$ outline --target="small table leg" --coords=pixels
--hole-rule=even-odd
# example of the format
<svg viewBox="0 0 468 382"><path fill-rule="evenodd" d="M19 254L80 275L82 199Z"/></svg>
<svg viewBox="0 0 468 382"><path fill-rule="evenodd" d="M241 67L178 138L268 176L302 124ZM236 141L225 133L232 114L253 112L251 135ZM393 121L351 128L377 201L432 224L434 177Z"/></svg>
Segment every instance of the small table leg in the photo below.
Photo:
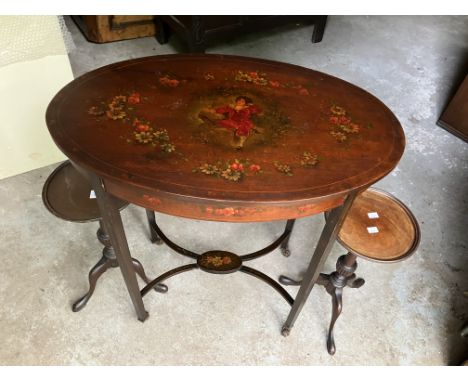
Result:
<svg viewBox="0 0 468 382"><path fill-rule="evenodd" d="M332 298L332 313L327 340L327 350L330 355L335 355L336 349L334 338L334 326L342 311L342 299L343 289L347 286L353 288L359 288L366 282L361 278L356 278L355 271L357 268L356 255L348 252L346 255L340 256L336 264L336 270L330 274L320 274L317 284L322 285L330 295Z"/></svg>
<svg viewBox="0 0 468 382"><path fill-rule="evenodd" d="M331 211L314 252L307 270L305 274L291 310L285 323L282 329L282 336L288 336L310 293L314 285L318 278L325 261L333 246L338 232L345 217L357 194L357 190L348 195L345 201L342 205L335 208Z"/></svg>
<svg viewBox="0 0 468 382"><path fill-rule="evenodd" d="M72 306L72 312L78 312L85 307L89 300L92 296L94 292L97 282L101 275L105 273L108 269L114 266L110 260L104 255L103 255L96 265L89 271L89 288L88 292L76 301ZM117 266L117 264L114 265Z"/></svg>
<svg viewBox="0 0 468 382"><path fill-rule="evenodd" d="M311 41L313 43L317 43L322 41L325 28L327 20L327 16L316 16L316 19L312 36Z"/></svg>
<svg viewBox="0 0 468 382"><path fill-rule="evenodd" d="M90 270L88 278L89 280L89 288L88 292L76 301L72 306L72 312L78 312L84 308L92 296L94 292L98 279L110 268L114 268L118 267L118 262L115 253L108 236L103 227L100 219L99 222L99 228L97 232L97 237L100 243L104 245L101 258L95 266ZM147 276L141 263L136 259L132 258L132 263L135 271L145 283L149 283L150 281ZM165 293L168 289L166 285L162 284L157 284L154 288L154 290L161 293Z"/></svg>
<svg viewBox="0 0 468 382"><path fill-rule="evenodd" d="M95 192L102 219L103 226L108 235L115 252L118 263L133 304L139 320L143 322L148 317L148 313L145 309L138 285L135 271L129 249L120 213L116 205L114 196L110 194L104 189L104 185L99 177L93 173L89 173L89 178L92 186Z"/></svg>

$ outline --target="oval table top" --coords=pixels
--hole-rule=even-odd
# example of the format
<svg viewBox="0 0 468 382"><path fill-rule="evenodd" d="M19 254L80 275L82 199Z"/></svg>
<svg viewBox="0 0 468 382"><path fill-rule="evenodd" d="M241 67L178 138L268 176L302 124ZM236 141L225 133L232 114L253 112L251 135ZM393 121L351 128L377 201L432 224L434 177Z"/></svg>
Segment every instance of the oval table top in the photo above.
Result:
<svg viewBox="0 0 468 382"><path fill-rule="evenodd" d="M56 144L77 167L94 173L102 178L107 191L118 197L150 209L174 215L209 220L232 221L258 221L295 218L320 212L339 205L352 190L368 187L389 173L397 164L404 150L405 138L400 123L391 111L378 99L362 89L340 79L302 67L278 62L235 56L186 54L147 57L112 64L90 72L76 79L62 89L49 104L46 117L49 130Z"/></svg>

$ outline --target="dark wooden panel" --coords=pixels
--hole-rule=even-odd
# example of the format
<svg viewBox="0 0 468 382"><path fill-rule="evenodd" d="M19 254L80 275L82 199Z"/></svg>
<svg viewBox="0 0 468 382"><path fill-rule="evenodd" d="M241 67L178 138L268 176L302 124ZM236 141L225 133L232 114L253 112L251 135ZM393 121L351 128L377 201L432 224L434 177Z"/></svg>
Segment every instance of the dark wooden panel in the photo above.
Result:
<svg viewBox="0 0 468 382"><path fill-rule="evenodd" d="M437 124L462 139L468 142L468 75L464 80L457 92L444 111Z"/></svg>
<svg viewBox="0 0 468 382"><path fill-rule="evenodd" d="M301 23L310 23L315 25L312 38L312 42L321 42L325 27L327 16L302 15L284 16L259 15L253 16L244 15L240 16L228 15L230 16L209 15L211 16L158 16L156 20L159 35L158 41L163 44L167 42L169 37L169 32L174 31L187 44L189 52L204 52L207 44L210 44L236 38L247 33L263 30L288 24Z"/></svg>

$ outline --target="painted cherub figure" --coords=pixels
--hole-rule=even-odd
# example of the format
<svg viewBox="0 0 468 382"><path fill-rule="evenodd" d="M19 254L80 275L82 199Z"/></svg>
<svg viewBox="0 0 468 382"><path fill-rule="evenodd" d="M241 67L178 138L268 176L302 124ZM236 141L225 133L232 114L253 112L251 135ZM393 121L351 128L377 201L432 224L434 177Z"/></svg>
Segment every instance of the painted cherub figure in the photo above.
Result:
<svg viewBox="0 0 468 382"><path fill-rule="evenodd" d="M218 127L222 127L233 131L233 135L232 146L238 149L242 148L246 140L253 130L259 131L260 129L253 124L252 120L252 116L261 114L261 109L253 104L252 100L249 98L244 96L240 96L235 99L234 104L216 108L214 109L206 109L200 114L200 118L204 119L216 124ZM208 117L211 113L212 118Z"/></svg>

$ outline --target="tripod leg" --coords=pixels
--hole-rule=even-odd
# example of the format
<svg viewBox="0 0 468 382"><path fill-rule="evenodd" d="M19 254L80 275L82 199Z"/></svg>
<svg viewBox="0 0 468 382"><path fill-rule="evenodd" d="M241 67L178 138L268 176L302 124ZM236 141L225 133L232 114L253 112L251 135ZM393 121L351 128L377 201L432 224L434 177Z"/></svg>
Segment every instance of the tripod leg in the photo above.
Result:
<svg viewBox="0 0 468 382"><path fill-rule="evenodd" d="M102 256L98 263L90 270L89 275L89 282L90 286L88 292L82 297L73 304L72 307L73 312L77 312L81 310L87 303L93 294L96 286L97 281L102 274L108 269L113 266L112 265L111 261L104 256Z"/></svg>

